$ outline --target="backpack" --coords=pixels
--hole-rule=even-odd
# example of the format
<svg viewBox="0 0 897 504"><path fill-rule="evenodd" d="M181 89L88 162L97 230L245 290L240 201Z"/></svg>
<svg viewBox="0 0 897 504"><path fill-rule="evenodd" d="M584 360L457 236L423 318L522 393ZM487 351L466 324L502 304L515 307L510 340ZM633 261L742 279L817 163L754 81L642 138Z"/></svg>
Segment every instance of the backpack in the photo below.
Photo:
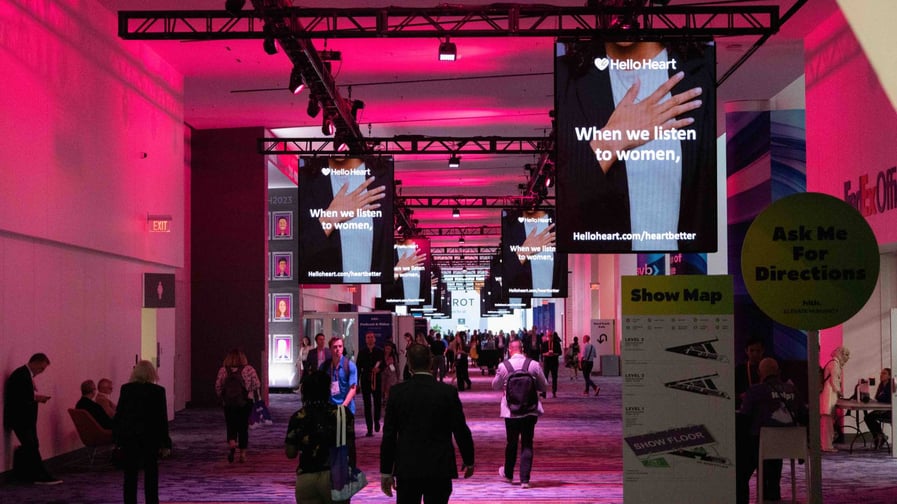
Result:
<svg viewBox="0 0 897 504"><path fill-rule="evenodd" d="M246 405L247 401L247 390L243 381L242 374L243 366L231 372L230 368L225 368L227 374L223 383L221 396L223 405L227 407L241 407Z"/></svg>
<svg viewBox="0 0 897 504"><path fill-rule="evenodd" d="M538 412L538 391L535 377L528 372L532 360L526 357L522 369L514 370L509 361L504 361L503 363L509 374L506 380L505 387L505 393L508 407L512 416L522 416Z"/></svg>

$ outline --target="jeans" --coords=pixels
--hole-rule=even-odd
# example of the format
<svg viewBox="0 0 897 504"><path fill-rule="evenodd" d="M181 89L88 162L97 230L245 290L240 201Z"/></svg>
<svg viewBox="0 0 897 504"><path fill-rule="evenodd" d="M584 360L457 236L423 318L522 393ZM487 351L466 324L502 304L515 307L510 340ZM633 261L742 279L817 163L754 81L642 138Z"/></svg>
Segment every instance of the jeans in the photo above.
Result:
<svg viewBox="0 0 897 504"><path fill-rule="evenodd" d="M550 381L551 381L552 394L556 396L557 388L557 384L559 365L559 359L556 355L555 357L545 357L543 363L543 371L547 381L551 375Z"/></svg>
<svg viewBox="0 0 897 504"><path fill-rule="evenodd" d="M520 483L529 483L533 459L533 447L534 431L538 418L535 414L518 418L506 418L505 421L507 442L505 452L505 460L504 469L506 477L512 478L517 456L518 440L520 445Z"/></svg>
<svg viewBox="0 0 897 504"><path fill-rule="evenodd" d="M594 363L593 361L584 359L582 362L582 372L585 382L585 393L589 393L591 388L597 388L597 386L591 379L591 373Z"/></svg>

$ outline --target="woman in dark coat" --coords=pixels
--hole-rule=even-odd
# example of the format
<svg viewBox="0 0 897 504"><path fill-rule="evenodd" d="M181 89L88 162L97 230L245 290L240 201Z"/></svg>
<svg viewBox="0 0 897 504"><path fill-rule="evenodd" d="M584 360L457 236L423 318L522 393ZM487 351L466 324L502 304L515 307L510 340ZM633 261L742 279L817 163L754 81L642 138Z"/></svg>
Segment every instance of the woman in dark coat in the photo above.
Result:
<svg viewBox="0 0 897 504"><path fill-rule="evenodd" d="M158 479L158 458L166 456L170 453L171 441L169 436L166 395L164 388L154 383L159 380L156 370L150 361L140 361L133 370L129 382L121 387L119 402L114 419L113 435L115 443L122 450L124 474L124 504L137 504L137 482L139 469L144 469L144 483L145 503L150 504L159 504Z"/></svg>

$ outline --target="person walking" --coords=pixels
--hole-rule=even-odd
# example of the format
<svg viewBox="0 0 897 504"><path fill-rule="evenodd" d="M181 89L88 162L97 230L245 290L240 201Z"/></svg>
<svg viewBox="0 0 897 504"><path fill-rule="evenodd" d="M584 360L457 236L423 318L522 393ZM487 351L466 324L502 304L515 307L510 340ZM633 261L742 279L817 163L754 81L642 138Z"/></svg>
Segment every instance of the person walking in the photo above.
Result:
<svg viewBox="0 0 897 504"><path fill-rule="evenodd" d="M144 492L146 504L159 504L159 483L158 458L167 456L170 452L171 446L168 422L166 392L164 388L156 384L158 377L156 370L151 361L139 361L132 371L129 382L121 387L118 407L113 422L113 441L122 450L124 474L123 498L124 504L137 504L138 474L141 468L144 472Z"/></svg>
<svg viewBox="0 0 897 504"><path fill-rule="evenodd" d="M376 343L376 334L370 331L365 334L365 345L358 353L356 364L361 385L365 421L367 429L366 437L373 437L373 431L380 432L381 410L381 374L383 367L384 351Z"/></svg>
<svg viewBox="0 0 897 504"><path fill-rule="evenodd" d="M597 397L600 392L600 387L595 384L591 379L591 374L594 364L594 360L597 356L597 352L594 346L590 342L590 335L583 335L583 346L580 359L580 365L585 383L585 390L583 395L588 395L593 389Z"/></svg>
<svg viewBox="0 0 897 504"><path fill-rule="evenodd" d="M551 375L551 380L552 398L556 398L557 394L559 363L559 357L561 353L561 341L557 332L550 333L546 332L543 338L541 349L542 360L546 381ZM545 398L544 391L541 397Z"/></svg>
<svg viewBox="0 0 897 504"><path fill-rule="evenodd" d="M521 341L515 340L508 344L509 358L497 367L491 387L495 390L503 390L500 407L500 416L505 419L506 441L504 465L499 468L499 475L510 484L513 480L513 474L516 463L518 446L520 446L520 480L521 488L529 488L533 459L533 449L534 431L538 418L544 411L538 394L547 390L547 383L540 364L524 355Z"/></svg>
<svg viewBox="0 0 897 504"><path fill-rule="evenodd" d="M233 463L236 457L239 462L245 462L248 444L249 418L253 407L254 397L258 394L261 385L256 370L249 365L245 353L238 349L232 349L225 358L222 366L218 372L215 384L215 390L224 410L228 448L227 457L228 462Z"/></svg>
<svg viewBox="0 0 897 504"><path fill-rule="evenodd" d="M447 504L452 491L452 480L458 476L452 437L457 445L463 464L461 469L466 479L474 474L474 444L457 390L450 385L437 381L431 372L432 361L430 348L415 343L407 352L413 377L394 386L387 407L380 452L381 491L391 497L393 489L397 489L397 504L420 504L422 497L426 504Z"/></svg>

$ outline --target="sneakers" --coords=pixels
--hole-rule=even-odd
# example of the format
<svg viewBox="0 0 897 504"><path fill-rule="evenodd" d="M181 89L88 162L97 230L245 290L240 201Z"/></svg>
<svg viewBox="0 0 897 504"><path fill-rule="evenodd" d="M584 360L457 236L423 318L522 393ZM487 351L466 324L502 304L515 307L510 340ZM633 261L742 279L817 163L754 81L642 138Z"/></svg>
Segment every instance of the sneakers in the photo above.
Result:
<svg viewBox="0 0 897 504"><path fill-rule="evenodd" d="M595 395L596 397L599 396L601 388L597 386L595 388Z"/></svg>
<svg viewBox="0 0 897 504"><path fill-rule="evenodd" d="M530 488L530 484L527 482L522 482L520 486L522 490L523 489L527 489Z"/></svg>
<svg viewBox="0 0 897 504"><path fill-rule="evenodd" d="M499 476L508 483L512 483L512 479L506 476L504 469L503 465L499 467L498 472Z"/></svg>

